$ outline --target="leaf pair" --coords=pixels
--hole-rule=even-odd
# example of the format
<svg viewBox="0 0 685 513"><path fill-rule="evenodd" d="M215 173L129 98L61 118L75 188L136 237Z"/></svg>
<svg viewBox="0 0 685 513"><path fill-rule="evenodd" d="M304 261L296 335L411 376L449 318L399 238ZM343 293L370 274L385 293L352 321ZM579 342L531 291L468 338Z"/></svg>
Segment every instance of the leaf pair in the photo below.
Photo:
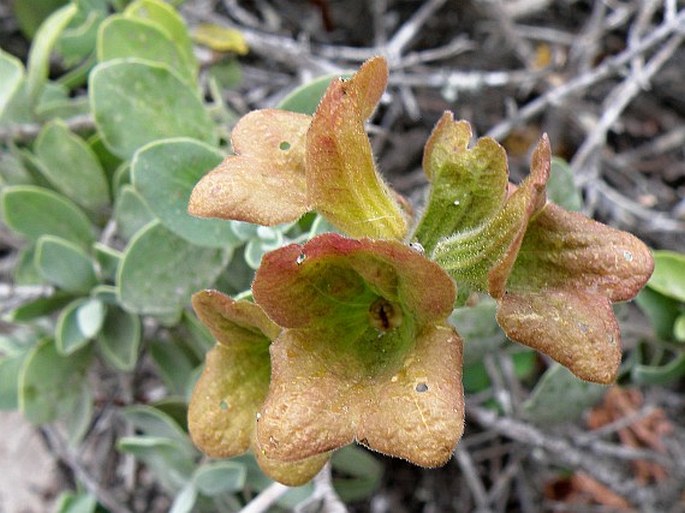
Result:
<svg viewBox="0 0 685 513"><path fill-rule="evenodd" d="M254 111L243 117L234 128L231 136L235 155L230 156L197 184L190 198L189 211L194 215L246 221L264 225L272 225L294 221L308 211L315 209L324 215L333 225L352 236L400 239L405 235L407 227L405 218L391 191L377 173L364 124L379 101L387 83L388 69L384 58L375 58L366 62L350 80L337 79L331 83L313 116L272 109Z"/></svg>

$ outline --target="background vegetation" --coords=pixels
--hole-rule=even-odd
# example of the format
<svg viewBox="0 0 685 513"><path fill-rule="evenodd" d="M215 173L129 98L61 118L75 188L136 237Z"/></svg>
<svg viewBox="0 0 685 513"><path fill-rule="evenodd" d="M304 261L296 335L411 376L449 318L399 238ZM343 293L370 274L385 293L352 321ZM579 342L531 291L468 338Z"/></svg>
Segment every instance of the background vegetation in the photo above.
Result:
<svg viewBox="0 0 685 513"><path fill-rule="evenodd" d="M685 9L678 1L587 2L568 0L508 1L275 1L193 0L173 4L155 0L18 0L0 6L0 256L0 408L19 411L36 426L59 467L46 509L66 512L307 511L684 511L685 447L683 384L685 372L685 109L683 84ZM334 456L331 475L291 491L267 481L249 456L223 461L205 459L189 442L185 424L187 398L212 340L188 308L190 294L209 285L234 295L246 290L263 253L289 241L304 240L325 228L323 219L307 217L296 224L274 228L192 218L186 214L187 198L194 183L227 154L231 123L250 109L273 106L311 113L330 78L347 72L374 54L386 55L391 65L390 88L369 128L379 165L394 186L420 208L426 183L420 164L422 146L436 120L446 108L506 145L514 179L526 173L528 152L541 133L548 131L557 159L550 195L555 201L636 234L656 249L657 272L635 304L619 305L625 353L619 385L609 388L583 383L539 355L508 343L492 320L494 305L484 302L453 312L466 344L467 431L449 466L426 471L352 446Z"/></svg>

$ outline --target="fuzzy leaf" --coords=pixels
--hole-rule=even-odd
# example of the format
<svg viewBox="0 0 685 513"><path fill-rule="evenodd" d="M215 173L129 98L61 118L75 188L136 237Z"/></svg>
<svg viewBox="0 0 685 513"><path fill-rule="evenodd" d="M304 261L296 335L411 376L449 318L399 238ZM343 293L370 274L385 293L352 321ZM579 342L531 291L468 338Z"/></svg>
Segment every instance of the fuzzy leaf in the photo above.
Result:
<svg viewBox="0 0 685 513"><path fill-rule="evenodd" d="M36 240L44 235L53 235L77 244L87 250L95 239L94 228L84 213L74 204L63 196L47 189L34 186L10 186L0 191L0 214L7 226L31 240Z"/></svg>
<svg viewBox="0 0 685 513"><path fill-rule="evenodd" d="M505 151L497 142L490 138L481 138L472 149L466 149L471 137L471 126L465 121L454 122L452 113L446 112L438 122L426 144L423 161L424 170L432 184L428 205L414 237L430 253L441 238L455 234L466 232L486 223L501 209L506 197L508 178L508 171Z"/></svg>
<svg viewBox="0 0 685 513"><path fill-rule="evenodd" d="M50 183L74 201L83 207L92 211L98 211L109 205L109 190L105 174L95 154L83 139L72 133L63 121L57 120L46 124L41 131L35 143L34 150Z"/></svg>
<svg viewBox="0 0 685 513"><path fill-rule="evenodd" d="M195 90L166 66L136 59L117 59L98 64L89 75L89 92L91 104L98 130L109 150L122 159L130 158L136 150L145 144L158 139L174 137L191 137L213 145L217 140L213 121Z"/></svg>
<svg viewBox="0 0 685 513"><path fill-rule="evenodd" d="M357 73L348 81L336 80L331 83L313 117L310 129L307 133L307 153L306 162L307 196L312 205L336 227L355 237L369 236L378 238L401 239L406 233L407 225L401 210L388 186L382 181L376 170L370 143L364 128L364 121L369 117L380 98L387 82L387 64L383 58L374 58L364 63Z"/></svg>
<svg viewBox="0 0 685 513"><path fill-rule="evenodd" d="M272 345L272 384L258 424L258 442L266 457L288 461L295 461L320 454L357 440L375 450L405 458L423 466L436 466L445 462L461 434L463 411L460 375L463 343L456 333L443 324L452 308L456 291L452 282L440 268L417 252L395 241L353 240L334 234L324 234L302 246L291 245L266 254L253 284L253 295L270 317L287 328Z"/></svg>
<svg viewBox="0 0 685 513"><path fill-rule="evenodd" d="M147 20L114 15L103 22L99 30L97 47L98 61L103 62L115 59L133 57L167 65L186 81L190 83L194 82L195 69L187 67L185 57L177 46L165 33L162 28Z"/></svg>
<svg viewBox="0 0 685 513"><path fill-rule="evenodd" d="M235 155L227 157L221 164L200 180L191 193L188 210L192 215L244 221L270 226L296 220L310 209L304 192L306 187L304 170L305 136L310 124L311 116L272 109L253 111L243 117L235 126L231 136Z"/></svg>

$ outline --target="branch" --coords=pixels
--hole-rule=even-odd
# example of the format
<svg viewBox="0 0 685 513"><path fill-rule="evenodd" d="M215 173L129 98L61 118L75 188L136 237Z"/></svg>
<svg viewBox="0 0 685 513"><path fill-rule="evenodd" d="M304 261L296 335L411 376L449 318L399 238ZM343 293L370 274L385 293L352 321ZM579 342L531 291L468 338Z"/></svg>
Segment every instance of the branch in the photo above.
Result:
<svg viewBox="0 0 685 513"><path fill-rule="evenodd" d="M107 490L100 485L90 474L74 452L70 449L57 431L53 426L47 425L40 428L46 438L51 448L62 462L71 470L76 478L86 489L91 494L96 497L98 502L105 507L112 513L132 513L130 509L123 504Z"/></svg>
<svg viewBox="0 0 685 513"><path fill-rule="evenodd" d="M274 482L259 494L243 508L238 513L266 513L276 501L288 491L290 488L277 482Z"/></svg>
<svg viewBox="0 0 685 513"><path fill-rule="evenodd" d="M39 123L26 123L24 124L13 124L6 126L0 128L0 142L28 143L37 137L43 125ZM91 115L85 114L66 119L66 123L69 129L73 132L86 132L95 130L95 122Z"/></svg>
<svg viewBox="0 0 685 513"><path fill-rule="evenodd" d="M529 103L508 119L501 122L490 130L487 135L496 139L502 139L515 127L540 113L549 106L560 103L565 98L584 90L600 81L621 71L632 59L660 43L674 33L685 29L685 10L681 10L676 17L668 19L638 44L625 50L613 57L607 59L597 67L566 83L547 92Z"/></svg>

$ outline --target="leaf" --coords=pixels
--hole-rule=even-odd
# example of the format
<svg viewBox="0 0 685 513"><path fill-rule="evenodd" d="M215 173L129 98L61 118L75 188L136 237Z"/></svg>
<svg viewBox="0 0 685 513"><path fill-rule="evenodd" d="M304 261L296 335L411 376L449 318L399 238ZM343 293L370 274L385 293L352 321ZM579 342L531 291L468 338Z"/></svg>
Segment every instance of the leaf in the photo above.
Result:
<svg viewBox="0 0 685 513"><path fill-rule="evenodd" d="M333 481L334 488L342 500L346 503L368 499L378 487L381 481L383 470L382 465L367 451L361 448L353 446L347 446L335 452L332 457L331 463L336 475Z"/></svg>
<svg viewBox="0 0 685 513"><path fill-rule="evenodd" d="M81 331L86 337L91 338L97 334L102 326L106 312L105 307L101 301L91 298L84 303L76 312L76 320Z"/></svg>
<svg viewBox="0 0 685 513"><path fill-rule="evenodd" d="M278 109L309 115L313 115L322 97L332 80L340 78L341 74L328 74L315 79L295 89L279 102L277 106ZM351 78L349 74L342 77Z"/></svg>
<svg viewBox="0 0 685 513"><path fill-rule="evenodd" d="M655 268L654 272L648 283L648 287L666 296L677 300L681 302L685 302L685 254L664 250L654 251Z"/></svg>
<svg viewBox="0 0 685 513"><path fill-rule="evenodd" d="M554 157L551 161L551 171L550 178L547 184L547 195L549 200L569 211L581 211L583 204L582 197L579 190L575 185L571 168L565 160Z"/></svg>
<svg viewBox="0 0 685 513"><path fill-rule="evenodd" d="M75 4L68 4L52 13L44 22L37 31L29 52L26 78L28 99L30 104L35 105L48 79L50 55L59 37L76 13L77 9Z"/></svg>
<svg viewBox="0 0 685 513"><path fill-rule="evenodd" d="M607 390L606 386L582 381L561 365L553 365L544 374L533 390L530 397L523 405L525 418L531 420L536 424L545 426L578 420L584 411L593 406L603 397Z"/></svg>
<svg viewBox="0 0 685 513"><path fill-rule="evenodd" d="M58 318L55 330L55 345L59 353L64 356L68 356L82 348L88 343L91 337L85 334L81 327L78 317L79 309L89 302L84 299L77 299L65 307Z"/></svg>
<svg viewBox="0 0 685 513"><path fill-rule="evenodd" d="M154 140L175 137L191 137L210 144L216 144L217 138L213 121L196 92L165 66L133 59L118 59L97 65L90 74L89 89L91 104L98 130L108 148L116 155L123 159L130 158L137 149Z"/></svg>
<svg viewBox="0 0 685 513"><path fill-rule="evenodd" d="M147 436L171 440L179 445L177 447L189 457L196 455L197 453L191 444L186 433L180 427L170 416L155 407L144 405L136 405L127 407L123 411L124 417L131 423L136 430Z"/></svg>
<svg viewBox="0 0 685 513"><path fill-rule="evenodd" d="M115 306L109 306L101 330L97 338L98 346L106 360L116 369L123 372L129 372L133 370L137 362L141 340L141 322L137 315L127 312Z"/></svg>
<svg viewBox="0 0 685 513"><path fill-rule="evenodd" d="M506 337L496 322L495 317L497 306L496 301L484 299L474 306L455 309L450 316L450 323L458 328L460 334L464 339L464 364L468 366L482 361L486 354L493 352L506 341Z"/></svg>
<svg viewBox="0 0 685 513"><path fill-rule="evenodd" d="M674 335L674 325L681 312L680 303L676 300L670 297L665 296L648 286L641 290L636 298L636 302L649 319L658 337L662 340L671 340Z"/></svg>
<svg viewBox="0 0 685 513"><path fill-rule="evenodd" d="M122 187L115 205L114 218L117 225L117 231L124 239L129 240L144 227L156 219L156 218L143 198L137 190L132 186L127 184Z"/></svg>
<svg viewBox="0 0 685 513"><path fill-rule="evenodd" d="M246 480L246 470L245 466L239 463L230 461L222 461L218 462L205 462L195 471L194 480L195 485L202 494L210 496L215 496L224 493L234 493L240 491L244 488Z"/></svg>
<svg viewBox="0 0 685 513"><path fill-rule="evenodd" d="M171 40L176 43L183 56L188 68L195 70L197 69L197 63L194 56L192 42L183 18L179 14L172 6L160 0L138 0L131 3L124 11L124 15L134 19L150 21L163 30Z"/></svg>
<svg viewBox="0 0 685 513"><path fill-rule="evenodd" d="M46 281L68 292L77 293L85 293L98 283L91 258L77 245L61 238L50 235L44 235L38 239L35 256L35 266Z"/></svg>
<svg viewBox="0 0 685 513"><path fill-rule="evenodd" d="M19 89L24 79L24 67L20 60L8 53L0 49L0 76L4 78L0 82L0 120L2 120L6 108L13 98L16 93Z"/></svg>
<svg viewBox="0 0 685 513"><path fill-rule="evenodd" d="M681 350L673 353L669 352L669 356L664 363L656 364L651 364L640 362L632 366L631 373L631 380L637 384L666 386L676 382L685 376L685 353Z"/></svg>
<svg viewBox="0 0 685 513"><path fill-rule="evenodd" d="M163 315L178 312L189 302L191 294L195 291L210 286L216 279L231 258L230 251L195 246L175 235L158 222L153 222L139 232L130 242L124 254L117 276L118 297L122 306L132 313L156 315Z"/></svg>
<svg viewBox="0 0 685 513"><path fill-rule="evenodd" d="M58 291L47 297L41 297L31 301L26 302L5 314L4 319L9 322L22 323L46 316L68 304L74 297L70 294Z"/></svg>
<svg viewBox="0 0 685 513"><path fill-rule="evenodd" d="M408 225L390 188L384 183L376 170L369 140L364 128L364 122L371 115L385 88L388 74L387 64L383 58L375 58L365 62L356 74L348 81L338 80L331 82L313 117L306 139L306 188L308 202L337 228L354 237L371 237L391 239L403 239Z"/></svg>
<svg viewBox="0 0 685 513"><path fill-rule="evenodd" d="M239 55L245 55L250 51L244 37L240 31L231 28L209 23L204 23L197 26L193 33L193 38L195 42L211 49L217 52L230 52Z"/></svg>
<svg viewBox="0 0 685 513"><path fill-rule="evenodd" d="M33 39L38 29L45 19L54 11L60 7L68 3L68 0L42 0L37 2L36 0L15 0L12 4L13 10L21 31L26 35L28 39Z"/></svg>
<svg viewBox="0 0 685 513"><path fill-rule="evenodd" d="M34 150L50 183L58 190L83 207L92 211L98 211L109 205L109 188L105 174L95 154L83 140L71 132L64 122L57 120L45 125L39 134L34 146Z"/></svg>
<svg viewBox="0 0 685 513"><path fill-rule="evenodd" d="M219 248L234 247L240 243L234 234L230 223L222 220L199 219L191 216L187 213L189 197L194 186L207 171L221 163L223 156L218 150L203 143L190 139L169 139L162 141L154 142L142 148L134 155L131 172L133 184L150 208L166 227L177 235L198 246Z"/></svg>
<svg viewBox="0 0 685 513"><path fill-rule="evenodd" d="M3 219L7 226L31 240L37 240L44 235L52 235L74 243L85 249L89 248L95 238L93 226L85 215L75 204L58 194L40 187L30 186L13 186L4 188L0 193L0 210Z"/></svg>
<svg viewBox="0 0 685 513"><path fill-rule="evenodd" d="M73 494L70 492L63 492L58 499L55 508L55 513L95 513L97 505L97 499L93 496L89 494Z"/></svg>
<svg viewBox="0 0 685 513"><path fill-rule="evenodd" d="M121 260L121 252L97 241L93 246L94 256L97 266L97 274L102 281L113 281L117 270Z"/></svg>
<svg viewBox="0 0 685 513"><path fill-rule="evenodd" d="M309 210L306 195L306 185L304 171L305 139L311 118L304 115L271 109L252 111L241 118L233 129L231 138L235 155L229 156L218 166L200 180L193 190L189 202L188 210L192 215L244 221L271 226L296 220Z"/></svg>
<svg viewBox="0 0 685 513"><path fill-rule="evenodd" d="M74 396L70 402L69 413L64 419L65 426L68 437L68 443L73 448L79 447L91 424L93 417L93 398L90 386L84 379L79 390L80 394Z"/></svg>
<svg viewBox="0 0 685 513"><path fill-rule="evenodd" d="M86 350L78 351L66 357L59 354L54 344L49 340L45 340L30 352L21 371L19 382L19 407L25 417L34 424L42 424L70 415L74 404L79 400L81 393L81 388L90 359L90 352Z"/></svg>
<svg viewBox="0 0 685 513"><path fill-rule="evenodd" d="M198 491L193 482L190 482L184 486L174 499L169 513L188 513L192 511L197 498Z"/></svg>
<svg viewBox="0 0 685 513"><path fill-rule="evenodd" d="M161 437L147 436L136 436L134 437L123 437L118 440L117 447L119 451L131 454L145 463L154 474L161 486L171 493L176 493L184 488L191 479L194 466L194 458L188 455L178 441Z"/></svg>
<svg viewBox="0 0 685 513"><path fill-rule="evenodd" d="M136 58L167 66L174 71L187 83L193 84L195 77L195 69L187 67L187 63L182 52L161 27L153 22L146 20L117 15L109 17L101 26L98 35L97 54L99 63L115 59L130 58Z"/></svg>
<svg viewBox="0 0 685 513"><path fill-rule="evenodd" d="M27 355L23 353L12 357L4 356L0 359L0 410L4 411L15 410L19 407L18 401L19 391L19 377Z"/></svg>
<svg viewBox="0 0 685 513"><path fill-rule="evenodd" d="M196 361L176 343L172 341L153 341L148 342L147 348L152 359L155 363L160 376L164 382L170 394L177 395L184 395L189 386L191 377L196 365Z"/></svg>

